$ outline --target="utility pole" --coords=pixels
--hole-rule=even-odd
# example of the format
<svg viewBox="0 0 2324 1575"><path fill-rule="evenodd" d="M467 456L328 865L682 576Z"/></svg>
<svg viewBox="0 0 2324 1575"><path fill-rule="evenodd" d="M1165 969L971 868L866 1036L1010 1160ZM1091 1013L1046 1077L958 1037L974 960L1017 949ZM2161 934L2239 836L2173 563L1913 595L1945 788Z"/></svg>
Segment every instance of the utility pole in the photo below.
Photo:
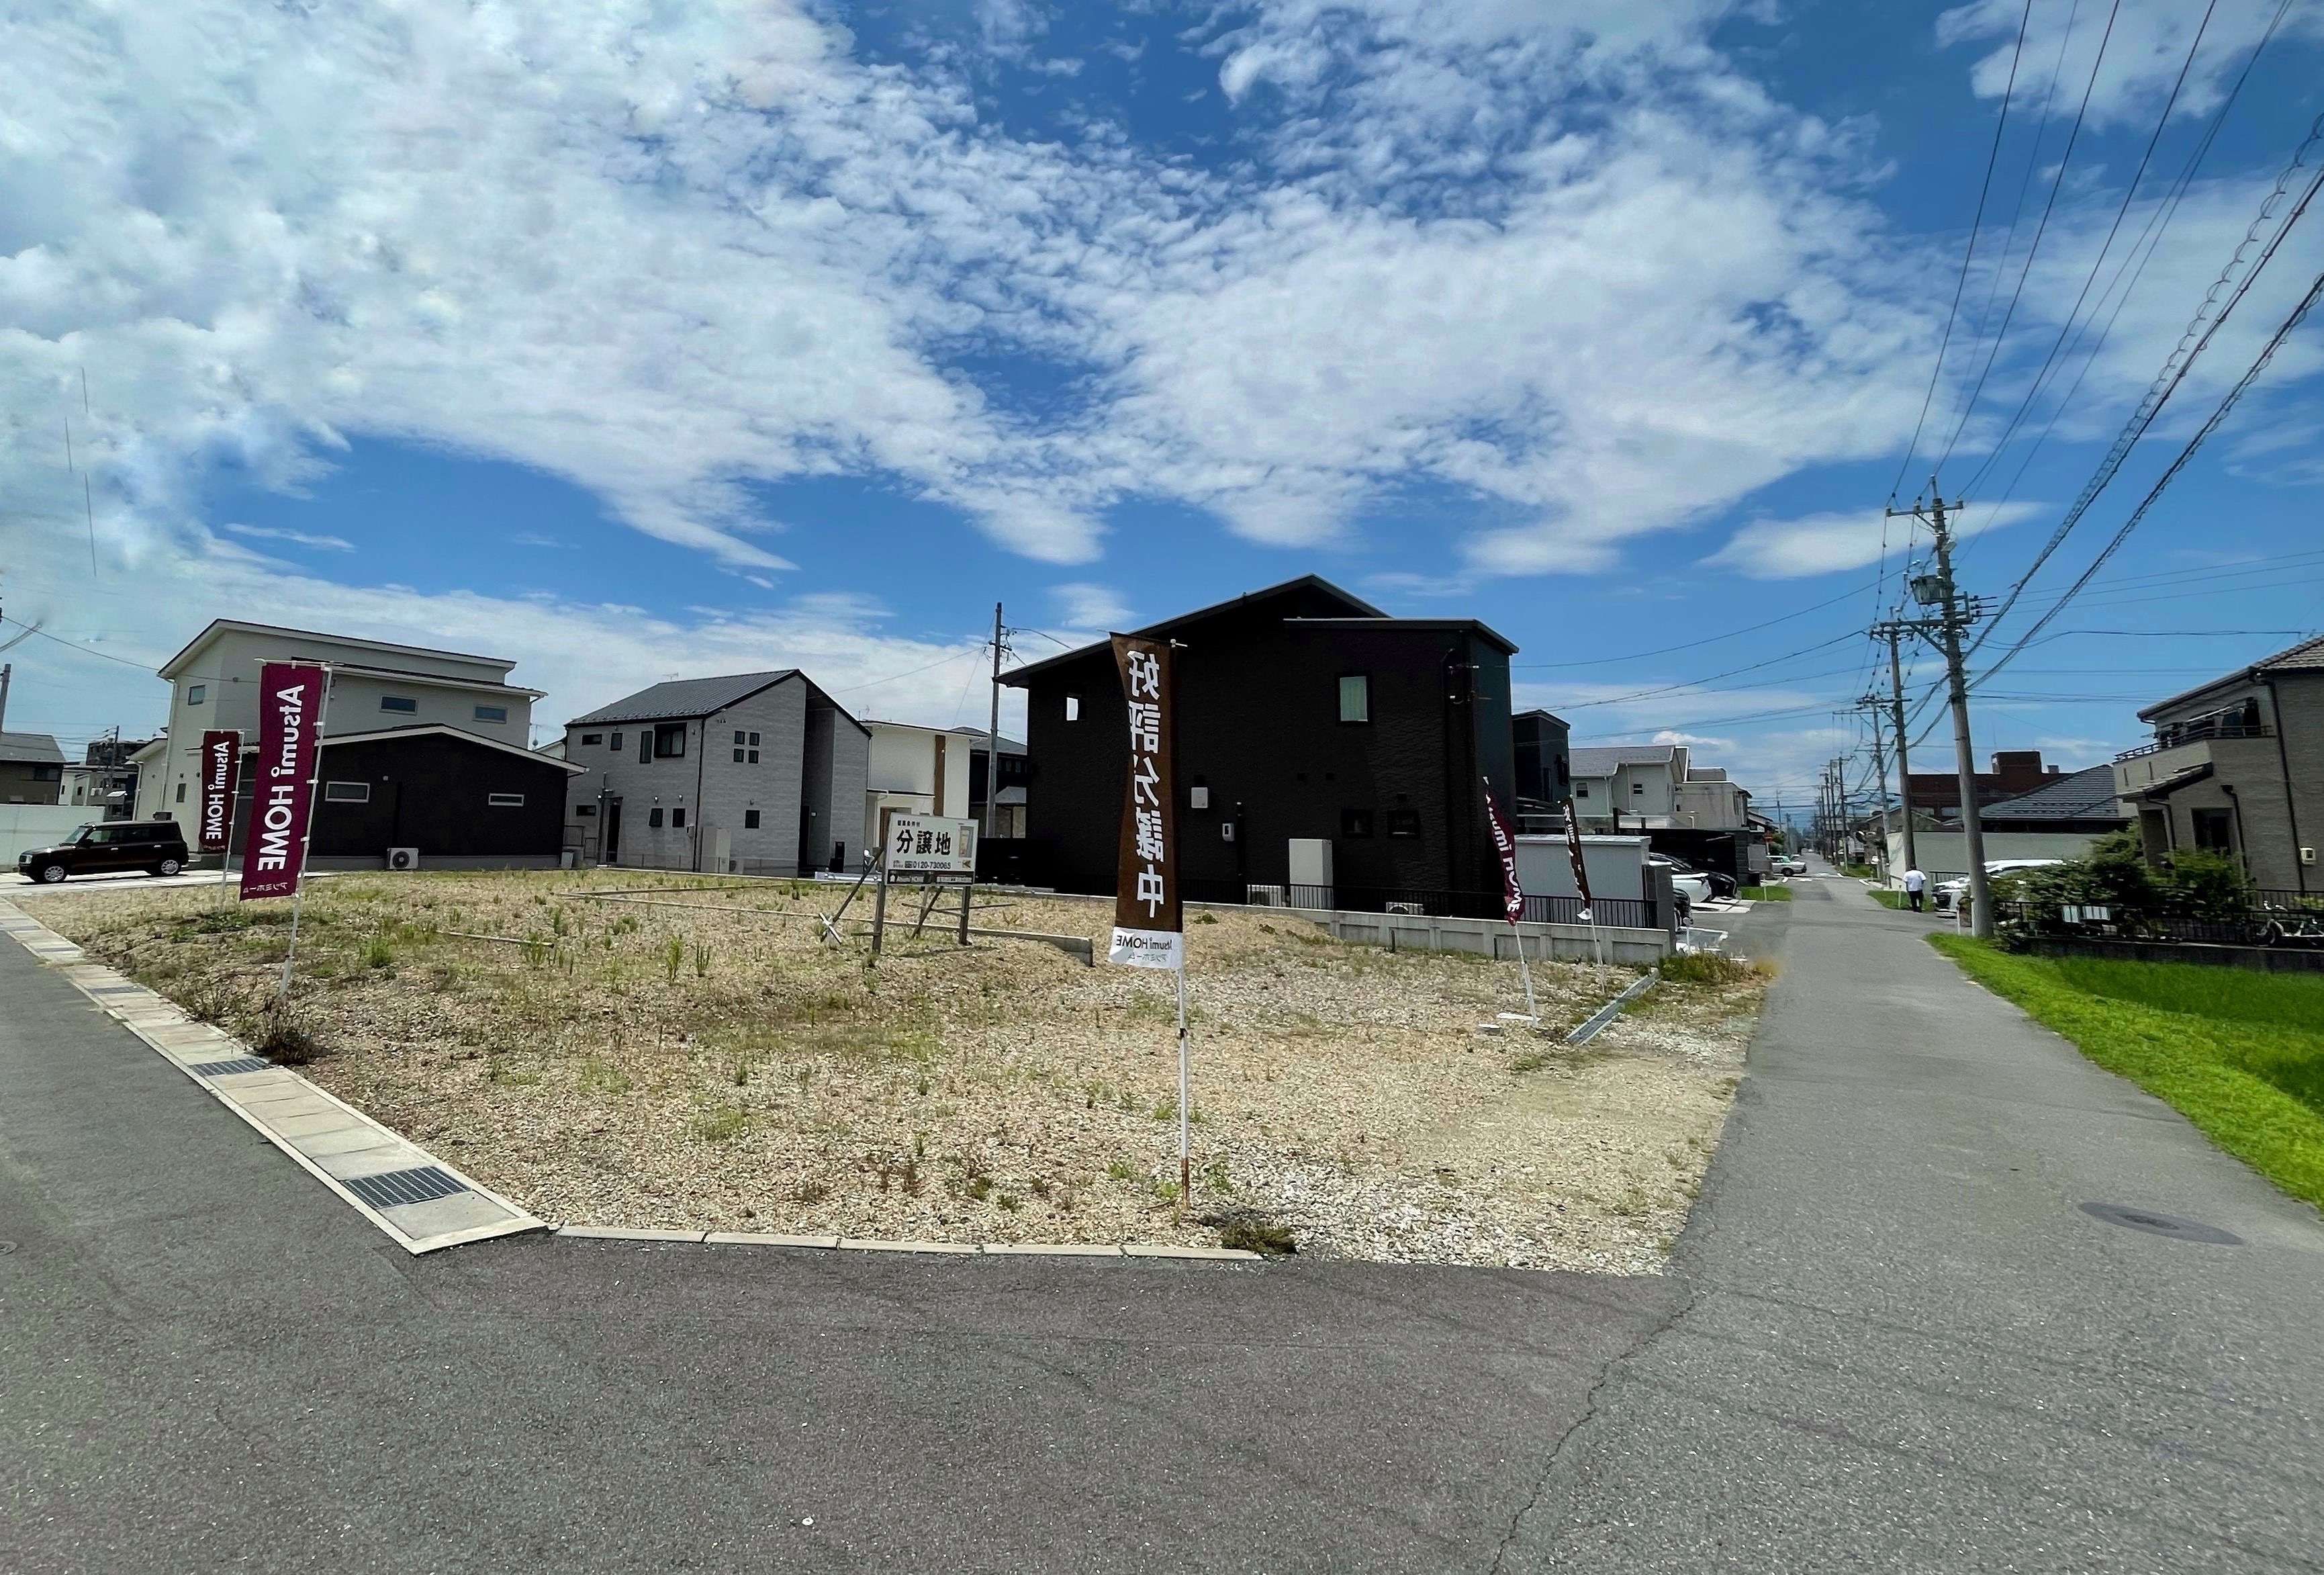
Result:
<svg viewBox="0 0 2324 1575"><path fill-rule="evenodd" d="M997 820L997 802L1000 787L1001 738L998 731L1001 662L1003 644L1002 603L996 601L992 639L991 671L988 740L985 820L981 835L988 839L992 836Z"/></svg>
<svg viewBox="0 0 2324 1575"><path fill-rule="evenodd" d="M5 730L5 712L14 664L0 664L0 730Z"/></svg>
<svg viewBox="0 0 2324 1575"><path fill-rule="evenodd" d="M1909 752L1901 673L1900 643L1911 625L1892 620L1876 625L1872 633L1887 640L1890 660L1891 689L1888 705L1889 718L1894 732L1903 826L1903 855L1907 869L1918 867L1910 792Z"/></svg>
<svg viewBox="0 0 2324 1575"><path fill-rule="evenodd" d="M1949 697L1952 718L1972 935L1990 939L1995 928L1986 864L1980 806L1978 801L1965 670L1960 635L1984 614L1978 598L1960 596L1952 567L1952 539L1944 503L1934 477L1931 477L1931 512L1905 511L1930 526L1933 537L1935 573L1914 577L1910 588L1915 603L1935 609L1935 616L1905 621L1905 626L1934 640L1945 658ZM1961 505L1958 498L1951 506L1957 512Z"/></svg>
<svg viewBox="0 0 2324 1575"><path fill-rule="evenodd" d="M1876 858L1878 875L1885 884L1889 876L1887 841L1891 827L1888 797L1886 764L1880 714L1882 703L1877 696L1868 694L1859 700L1858 709L1870 712L1872 723L1872 746L1874 753L1881 828L1881 838Z"/></svg>

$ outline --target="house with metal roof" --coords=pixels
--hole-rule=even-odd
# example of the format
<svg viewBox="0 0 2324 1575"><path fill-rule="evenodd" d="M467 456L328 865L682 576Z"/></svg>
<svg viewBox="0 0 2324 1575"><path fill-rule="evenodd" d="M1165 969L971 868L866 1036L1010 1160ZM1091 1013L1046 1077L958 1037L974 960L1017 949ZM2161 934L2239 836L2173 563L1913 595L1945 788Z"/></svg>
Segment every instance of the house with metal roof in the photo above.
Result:
<svg viewBox="0 0 2324 1575"><path fill-rule="evenodd" d="M52 805L61 802L65 763L62 752L52 736L25 732L0 732L0 802Z"/></svg>
<svg viewBox="0 0 2324 1575"><path fill-rule="evenodd" d="M2051 778L2036 790L1983 806L1981 820L1987 832L2074 833L2105 834L2123 829L2132 819L2118 796L2112 764L2104 764Z"/></svg>
<svg viewBox="0 0 2324 1575"><path fill-rule="evenodd" d="M577 770L567 806L567 839L587 862L641 867L786 876L850 867L856 862L870 766L872 731L798 670L788 669L659 682L567 723L563 759Z"/></svg>
<svg viewBox="0 0 2324 1575"><path fill-rule="evenodd" d="M2236 857L2254 884L2264 889L2307 894L2324 893L2315 850L2324 837L2324 637L2310 639L2141 709L2138 716L2153 728L2152 741L2118 755L2112 767L2117 793L2135 817L2149 860L2160 863L2183 848L2213 851Z"/></svg>

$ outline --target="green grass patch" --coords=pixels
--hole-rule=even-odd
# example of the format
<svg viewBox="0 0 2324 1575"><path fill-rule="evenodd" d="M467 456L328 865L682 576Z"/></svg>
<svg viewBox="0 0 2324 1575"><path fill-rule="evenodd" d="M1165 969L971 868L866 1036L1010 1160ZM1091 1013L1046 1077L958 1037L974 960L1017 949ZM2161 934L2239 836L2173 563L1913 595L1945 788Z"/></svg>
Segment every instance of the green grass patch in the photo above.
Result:
<svg viewBox="0 0 2324 1575"><path fill-rule="evenodd" d="M2076 1043L2089 1059L2170 1103L2223 1149L2248 1163L2286 1191L2313 1203L2324 1203L2324 977L2269 975L2202 966L2022 956L1961 936L1936 934L1930 940L1976 980Z"/></svg>
<svg viewBox="0 0 2324 1575"><path fill-rule="evenodd" d="M1744 900L1785 902L1794 900L1793 890L1787 885L1745 885L1738 888L1738 895Z"/></svg>
<svg viewBox="0 0 2324 1575"><path fill-rule="evenodd" d="M1868 888L1868 894L1876 902L1893 910L1906 910L1909 906L1907 894L1900 891L1877 887Z"/></svg>
<svg viewBox="0 0 2324 1575"><path fill-rule="evenodd" d="M1868 879L1873 877L1875 874L1874 866L1868 864L1842 863L1838 867L1842 875L1859 879Z"/></svg>

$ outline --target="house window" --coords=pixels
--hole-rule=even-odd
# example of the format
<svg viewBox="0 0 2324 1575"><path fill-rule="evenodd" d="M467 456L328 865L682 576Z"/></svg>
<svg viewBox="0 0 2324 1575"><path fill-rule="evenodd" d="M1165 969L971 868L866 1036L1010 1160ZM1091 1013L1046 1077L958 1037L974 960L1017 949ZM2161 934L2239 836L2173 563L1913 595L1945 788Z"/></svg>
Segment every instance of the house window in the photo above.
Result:
<svg viewBox="0 0 2324 1575"><path fill-rule="evenodd" d="M752 749L747 752L748 763L753 764L760 764L760 752L756 749Z"/></svg>
<svg viewBox="0 0 2324 1575"><path fill-rule="evenodd" d="M416 699L407 697L383 695L379 708L382 711L404 714L416 714L417 706Z"/></svg>
<svg viewBox="0 0 2324 1575"><path fill-rule="evenodd" d="M1079 720L1081 707L1081 699L1078 695L1068 694L1064 697L1064 706L1065 720L1070 723Z"/></svg>
<svg viewBox="0 0 2324 1575"><path fill-rule="evenodd" d="M650 763L653 757L653 738L650 732L641 729L639 736L638 758L640 763Z"/></svg>
<svg viewBox="0 0 2324 1575"><path fill-rule="evenodd" d="M673 829L684 829L687 823L687 811L684 806L672 808L670 823Z"/></svg>
<svg viewBox="0 0 2324 1575"><path fill-rule="evenodd" d="M521 793L496 792L488 794L488 807L522 807L525 801L524 795Z"/></svg>
<svg viewBox="0 0 2324 1575"><path fill-rule="evenodd" d="M663 810L658 806L649 809L648 824L650 829L659 829L663 823Z"/></svg>
<svg viewBox="0 0 2324 1575"><path fill-rule="evenodd" d="M1418 838L1421 834L1421 823L1418 811L1407 809L1397 809L1387 811L1386 833L1389 838Z"/></svg>
<svg viewBox="0 0 2324 1575"><path fill-rule="evenodd" d="M1644 796L1646 790L1646 784L1642 782L1633 783L1632 790L1634 796Z"/></svg>
<svg viewBox="0 0 2324 1575"><path fill-rule="evenodd" d="M748 735L748 745L754 748L760 746L761 741L760 733L753 731Z"/></svg>
<svg viewBox="0 0 2324 1575"><path fill-rule="evenodd" d="M685 722L656 725L653 737L653 755L660 758L677 758L685 756L687 727Z"/></svg>
<svg viewBox="0 0 2324 1575"><path fill-rule="evenodd" d="M202 705L206 699L207 687L204 683L189 686L187 691L186 703L189 706Z"/></svg>
<svg viewBox="0 0 2324 1575"><path fill-rule="evenodd" d="M595 805L592 803L582 803L575 805L574 815L577 818L594 817L595 813Z"/></svg>
<svg viewBox="0 0 2324 1575"><path fill-rule="evenodd" d="M761 824L761 811L757 809L749 809L744 811L744 829L758 829Z"/></svg>
<svg viewBox="0 0 2324 1575"><path fill-rule="evenodd" d="M1339 720L1343 723L1365 723L1369 721L1369 680L1366 674L1341 675L1338 681L1338 706Z"/></svg>
<svg viewBox="0 0 2324 1575"><path fill-rule="evenodd" d="M38 782L61 781L61 765L36 765L32 767L31 774L32 780Z"/></svg>
<svg viewBox="0 0 2324 1575"><path fill-rule="evenodd" d="M742 748L737 747L733 750L733 764L742 764L745 760L746 751Z"/></svg>
<svg viewBox="0 0 2324 1575"><path fill-rule="evenodd" d="M620 752L624 746L624 735L619 731L610 733L608 746L612 751ZM585 742L591 741L585 737Z"/></svg>
<svg viewBox="0 0 2324 1575"><path fill-rule="evenodd" d="M185 801L187 795L187 783L181 780L176 783L175 801L181 803Z"/></svg>
<svg viewBox="0 0 2324 1575"><path fill-rule="evenodd" d="M1576 799L1586 799L1590 797L1590 791L1587 783L1574 784L1573 794Z"/></svg>
<svg viewBox="0 0 2324 1575"><path fill-rule="evenodd" d="M2191 812L2194 846L2197 849L2222 853L2232 852L2232 817L2229 809L2194 809Z"/></svg>
<svg viewBox="0 0 2324 1575"><path fill-rule="evenodd" d="M1342 812L1341 836L1351 838L1366 838L1372 836L1373 819L1371 811L1366 809L1343 808Z"/></svg>
<svg viewBox="0 0 2324 1575"><path fill-rule="evenodd" d="M603 740L603 734L585 734L580 737L579 743L585 746L599 745Z"/></svg>
<svg viewBox="0 0 2324 1575"><path fill-rule="evenodd" d="M505 724L508 719L508 709L504 706L495 706L477 705L473 708L474 719L482 722Z"/></svg>
<svg viewBox="0 0 2324 1575"><path fill-rule="evenodd" d="M359 803L370 801L370 784L366 782L326 782L324 795L326 801Z"/></svg>

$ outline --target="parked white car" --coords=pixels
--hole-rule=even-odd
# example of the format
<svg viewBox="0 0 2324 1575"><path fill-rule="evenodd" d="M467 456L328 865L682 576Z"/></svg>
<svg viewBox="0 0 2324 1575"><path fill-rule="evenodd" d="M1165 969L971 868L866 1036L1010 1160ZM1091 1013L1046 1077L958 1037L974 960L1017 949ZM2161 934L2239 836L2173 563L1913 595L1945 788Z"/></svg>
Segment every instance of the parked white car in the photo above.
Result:
<svg viewBox="0 0 2324 1575"><path fill-rule="evenodd" d="M1807 865L1804 858L1795 855L1775 855L1771 861L1771 873L1777 876L1803 876L1807 871Z"/></svg>
<svg viewBox="0 0 2324 1575"><path fill-rule="evenodd" d="M1933 910L1939 912L1954 912L1960 895L1968 886L1967 876L1960 876L1940 883L1932 887L1931 903ZM1985 866L1988 880L1997 876L2020 870L2059 865L2067 861L2058 858L2032 858L1988 861Z"/></svg>
<svg viewBox="0 0 2324 1575"><path fill-rule="evenodd" d="M1648 865L1663 866L1670 871L1674 889L1685 896L1691 905L1707 903L1711 897L1711 884L1708 876L1681 860L1666 855L1649 853L1645 860Z"/></svg>

